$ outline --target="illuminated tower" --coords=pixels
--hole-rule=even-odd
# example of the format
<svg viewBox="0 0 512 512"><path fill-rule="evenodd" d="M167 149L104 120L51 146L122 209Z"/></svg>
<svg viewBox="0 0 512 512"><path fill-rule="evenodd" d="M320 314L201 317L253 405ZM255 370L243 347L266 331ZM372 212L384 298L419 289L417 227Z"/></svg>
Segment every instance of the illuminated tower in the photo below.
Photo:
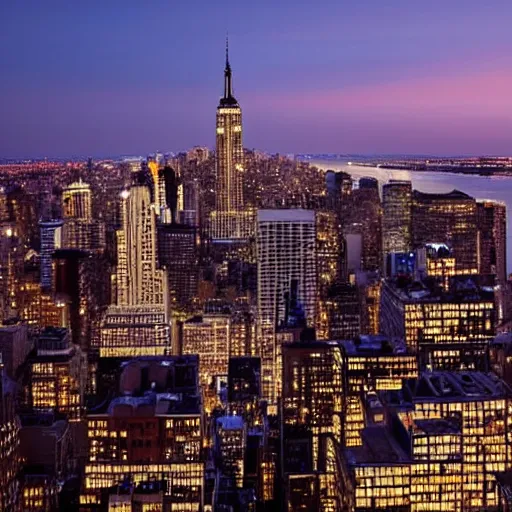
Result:
<svg viewBox="0 0 512 512"><path fill-rule="evenodd" d="M103 221L97 219L93 219L92 214L91 189L89 184L81 180L71 184L63 190L62 197L63 226L62 229L62 245L64 248L85 250L97 250L101 252L104 248L105 244L105 227Z"/></svg>
<svg viewBox="0 0 512 512"><path fill-rule="evenodd" d="M49 220L39 222L41 237L40 262L41 275L40 276L40 282L43 289L51 289L53 284L53 267L52 256L53 252L61 246L61 242L62 220Z"/></svg>
<svg viewBox="0 0 512 512"><path fill-rule="evenodd" d="M383 202L382 235L383 253L385 259L389 253L402 253L409 252L411 249L412 190L412 185L410 181L392 180L383 186Z"/></svg>
<svg viewBox="0 0 512 512"><path fill-rule="evenodd" d="M123 228L117 232L118 242L117 291L117 305L162 305L164 301L163 296L163 272L157 269L156 240L156 218L154 208L151 203L150 190L146 183L144 183L142 173L136 173L133 184L129 191L124 192L122 204Z"/></svg>
<svg viewBox="0 0 512 512"><path fill-rule="evenodd" d="M241 210L243 202L242 193L243 150L242 141L242 129L241 108L233 95L232 86L232 74L229 62L228 47L226 42L226 61L224 87L224 95L221 99L217 109L216 124L216 165L217 173L216 208L218 212L237 212Z"/></svg>
<svg viewBox="0 0 512 512"><path fill-rule="evenodd" d="M226 41L226 61L224 85L224 94L219 103L216 118L216 207L212 217L212 234L214 239L224 239L243 238L245 229L243 220L246 216L244 214L242 186L243 162L242 127L241 108L233 95L232 84L232 74L229 62L228 46Z"/></svg>
<svg viewBox="0 0 512 512"><path fill-rule="evenodd" d="M259 339L262 368L262 384L263 396L273 404L278 398L277 378L280 349L276 340L277 327L287 325L290 315L290 296L293 292L296 304L302 308L307 325L314 326L316 318L317 288L316 253L316 224L314 211L301 209L283 209L279 210L259 210L257 220L258 305Z"/></svg>
<svg viewBox="0 0 512 512"><path fill-rule="evenodd" d="M71 218L83 220L91 220L92 216L91 207L91 192L89 184L85 183L80 180L80 181L71 184L63 190L62 198L63 214L64 219Z"/></svg>

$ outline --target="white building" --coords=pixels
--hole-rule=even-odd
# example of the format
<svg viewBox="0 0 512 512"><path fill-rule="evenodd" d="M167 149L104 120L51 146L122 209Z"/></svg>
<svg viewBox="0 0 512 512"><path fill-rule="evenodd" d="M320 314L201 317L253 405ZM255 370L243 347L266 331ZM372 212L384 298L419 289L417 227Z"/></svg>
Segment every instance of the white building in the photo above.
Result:
<svg viewBox="0 0 512 512"><path fill-rule="evenodd" d="M264 397L274 403L277 398L275 384L277 380L274 374L278 365L279 349L276 345L275 331L278 326L284 324L289 307L286 303L285 294L290 294L293 282L296 287L296 301L302 307L308 326L314 326L315 322L317 295L316 278L316 231L315 214L314 210L294 209L284 209L280 210L259 210L257 216L258 303L258 334L262 364L262 381Z"/></svg>

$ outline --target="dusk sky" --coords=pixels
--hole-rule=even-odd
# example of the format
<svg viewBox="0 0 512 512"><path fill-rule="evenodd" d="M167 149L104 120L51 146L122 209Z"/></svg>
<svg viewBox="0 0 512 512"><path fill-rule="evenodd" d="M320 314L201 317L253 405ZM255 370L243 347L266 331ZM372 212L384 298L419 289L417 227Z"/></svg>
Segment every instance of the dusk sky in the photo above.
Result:
<svg viewBox="0 0 512 512"><path fill-rule="evenodd" d="M98 0L94 1L0 0L0 157L99 156L185 150L194 145L214 146L215 112L223 86L225 34L229 32L235 95L243 108L244 146L271 152L292 153L310 152L438 154L512 154L512 0L352 0L164 1Z"/></svg>

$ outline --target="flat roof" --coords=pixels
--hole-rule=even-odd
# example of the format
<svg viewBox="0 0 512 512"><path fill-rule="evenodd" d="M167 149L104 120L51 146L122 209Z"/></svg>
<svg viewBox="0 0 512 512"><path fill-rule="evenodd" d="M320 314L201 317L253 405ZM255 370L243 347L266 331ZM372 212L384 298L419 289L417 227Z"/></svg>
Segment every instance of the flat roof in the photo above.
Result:
<svg viewBox="0 0 512 512"><path fill-rule="evenodd" d="M258 222L315 222L315 210L297 209L264 209L262 210L258 210L257 217Z"/></svg>

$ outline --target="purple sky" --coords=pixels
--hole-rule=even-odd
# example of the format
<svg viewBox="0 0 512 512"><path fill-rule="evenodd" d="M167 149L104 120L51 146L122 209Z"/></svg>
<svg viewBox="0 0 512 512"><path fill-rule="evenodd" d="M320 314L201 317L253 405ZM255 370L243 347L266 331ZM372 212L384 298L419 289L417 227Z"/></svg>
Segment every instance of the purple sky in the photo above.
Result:
<svg viewBox="0 0 512 512"><path fill-rule="evenodd" d="M139 154L163 150L181 151L195 144L214 146L215 110L223 87L224 39L229 30L235 93L244 111L244 145L272 152L418 153L429 154L512 154L512 0L319 0L198 1L122 0L55 1L51 0L0 0L0 157Z"/></svg>

